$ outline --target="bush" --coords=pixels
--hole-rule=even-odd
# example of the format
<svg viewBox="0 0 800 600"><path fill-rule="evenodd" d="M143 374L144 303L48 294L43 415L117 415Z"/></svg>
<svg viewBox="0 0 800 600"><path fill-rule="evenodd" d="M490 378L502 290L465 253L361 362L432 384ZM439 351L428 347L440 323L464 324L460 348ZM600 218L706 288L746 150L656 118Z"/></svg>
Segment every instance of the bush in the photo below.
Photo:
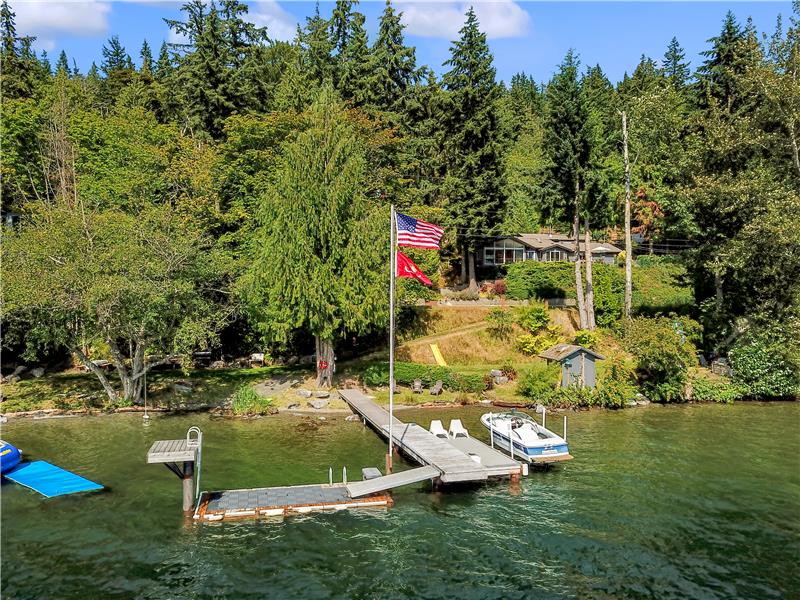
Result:
<svg viewBox="0 0 800 600"><path fill-rule="evenodd" d="M544 305L537 304L517 309L516 314L516 321L522 328L531 333L535 333L549 324L550 320L549 314Z"/></svg>
<svg viewBox="0 0 800 600"><path fill-rule="evenodd" d="M794 397L800 394L800 367L796 362L799 354L797 340L788 336L785 330L777 326L760 329L752 328L737 340L730 352L729 357L736 381L747 386L751 395L756 398L771 398Z"/></svg>
<svg viewBox="0 0 800 600"><path fill-rule="evenodd" d="M579 386L559 387L546 401L545 404L558 407L587 407L597 404L597 396L594 390L587 387Z"/></svg>
<svg viewBox="0 0 800 600"><path fill-rule="evenodd" d="M507 286L505 280L499 279L494 282L494 293L497 295L505 295L507 291Z"/></svg>
<svg viewBox="0 0 800 600"><path fill-rule="evenodd" d="M594 349L598 343L599 339L599 335L597 332L588 330L578 330L576 334L574 341L575 344L591 349Z"/></svg>
<svg viewBox="0 0 800 600"><path fill-rule="evenodd" d="M235 414L240 415L263 415L268 413L274 402L273 398L261 397L250 385L243 385L234 392L232 399L232 409Z"/></svg>
<svg viewBox="0 0 800 600"><path fill-rule="evenodd" d="M623 361L615 360L602 373L597 382L596 397L596 403L601 406L609 408L622 408L632 399L636 396L635 375L633 369Z"/></svg>
<svg viewBox="0 0 800 600"><path fill-rule="evenodd" d="M730 404L747 396L748 388L746 385L734 382L726 378L712 378L701 376L692 377L691 383L693 391L692 400L699 402L713 402Z"/></svg>
<svg viewBox="0 0 800 600"><path fill-rule="evenodd" d="M515 346L518 351L524 354L531 355L536 355L545 350L561 342L560 329L557 325L550 325L536 334L524 334L517 337Z"/></svg>
<svg viewBox="0 0 800 600"><path fill-rule="evenodd" d="M508 265L506 279L509 298L520 299L576 298L575 285L574 264L566 262L547 262L525 261ZM604 327L612 324L621 317L624 291L624 274L617 266L598 263L593 263L594 302L597 324Z"/></svg>
<svg viewBox="0 0 800 600"><path fill-rule="evenodd" d="M531 400L542 403L547 403L548 400L554 393L560 377L560 366L556 363L547 363L543 361L539 361L531 364L530 368L520 376L517 386L517 393Z"/></svg>
<svg viewBox="0 0 800 600"><path fill-rule="evenodd" d="M481 375L459 373L453 371L446 367L405 362L395 362L395 369L394 374L397 384L411 385L415 379L420 379L425 386L432 386L437 380L441 380L446 388L452 391L471 393L480 393L486 389L486 385ZM389 386L389 364L384 362L373 365L366 369L362 377L363 384L370 387Z"/></svg>
<svg viewBox="0 0 800 600"><path fill-rule="evenodd" d="M499 308L494 308L488 313L486 320L489 325L489 331L499 337L505 339L510 335L513 329L513 319L510 311Z"/></svg>
<svg viewBox="0 0 800 600"><path fill-rule="evenodd" d="M650 319L641 317L629 322L624 329L623 340L626 349L636 357L637 363L636 371L639 380L647 396L658 402L684 401L683 391L687 378L688 368L696 363L694 346L676 330L673 320L665 318Z"/></svg>

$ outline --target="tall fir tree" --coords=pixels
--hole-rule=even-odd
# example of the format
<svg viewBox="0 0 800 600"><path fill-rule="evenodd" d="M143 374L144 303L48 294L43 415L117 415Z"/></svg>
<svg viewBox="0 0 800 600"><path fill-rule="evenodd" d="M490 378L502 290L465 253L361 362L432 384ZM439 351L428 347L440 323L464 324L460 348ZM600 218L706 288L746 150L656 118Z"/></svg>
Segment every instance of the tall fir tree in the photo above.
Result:
<svg viewBox="0 0 800 600"><path fill-rule="evenodd" d="M56 67L56 73L62 73L67 75L67 76L71 75L71 72L68 59L66 52L63 49L60 53L58 61Z"/></svg>
<svg viewBox="0 0 800 600"><path fill-rule="evenodd" d="M394 10L391 0L387 0L385 8L380 18L378 34L371 50L372 75L369 85L373 106L386 111L394 110L406 90L418 79L414 47L406 46L403 31L405 27L401 20L402 14Z"/></svg>
<svg viewBox="0 0 800 600"><path fill-rule="evenodd" d="M17 36L15 22L15 15L7 1L3 0L0 6L0 36L2 36L2 50L0 54L0 62L3 66L0 70L0 83L3 99L10 99L30 97L33 93L36 86L36 74L40 69L40 64L30 49L33 38L25 37L21 38Z"/></svg>
<svg viewBox="0 0 800 600"><path fill-rule="evenodd" d="M355 12L349 24L350 28L346 43L337 57L339 78L338 88L343 98L350 101L357 106L362 106L370 101L372 96L369 89L369 80L371 73L370 50L369 50L367 33L364 26L365 18L363 14Z"/></svg>
<svg viewBox="0 0 800 600"><path fill-rule="evenodd" d="M588 114L578 75L579 60L571 49L546 89L547 114L545 122L544 144L550 164L549 183L552 196L550 216L566 222L572 214L573 235L577 249L580 235L580 221L586 174L591 154L587 128ZM581 329L587 327L580 253L575 263L576 290Z"/></svg>
<svg viewBox="0 0 800 600"><path fill-rule="evenodd" d="M683 88L688 82L690 75L690 63L685 60L685 52L678 41L677 37L673 37L670 42L664 55L662 63L662 71L664 75L672 84L678 88Z"/></svg>
<svg viewBox="0 0 800 600"><path fill-rule="evenodd" d="M448 158L447 191L449 198L447 206L451 225L457 230L457 243L463 253L467 268L465 273L471 289L476 289L475 256L479 241L496 231L506 202L503 180L502 147L496 101L501 91L495 79L496 73L486 39L485 33L481 32L475 11L471 8L466 12L466 21L460 32L460 38L451 45L451 58L444 64L451 69L443 76L443 86L447 91L448 102L445 112L446 129L445 150Z"/></svg>
<svg viewBox="0 0 800 600"><path fill-rule="evenodd" d="M153 75L154 63L151 49L146 39L143 42L140 52L141 64L140 73L145 76L150 77Z"/></svg>
<svg viewBox="0 0 800 600"><path fill-rule="evenodd" d="M329 22L320 15L319 2L317 2L314 15L306 18L306 25L302 33L303 62L306 74L311 80L321 84L328 80L333 81L334 67L334 62L332 54L333 46L329 33Z"/></svg>

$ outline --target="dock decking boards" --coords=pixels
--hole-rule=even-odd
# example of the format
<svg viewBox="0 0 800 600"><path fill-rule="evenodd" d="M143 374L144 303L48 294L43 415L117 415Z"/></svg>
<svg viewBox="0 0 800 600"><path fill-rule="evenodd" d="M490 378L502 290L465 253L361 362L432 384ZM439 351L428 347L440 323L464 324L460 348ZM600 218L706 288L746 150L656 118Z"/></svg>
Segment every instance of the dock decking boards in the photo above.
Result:
<svg viewBox="0 0 800 600"><path fill-rule="evenodd" d="M520 472L520 465L509 459L507 463L500 462L503 455L476 440L474 442L484 447L481 453L475 452L478 456L491 453L492 461L497 463L491 470L473 460L469 455L446 440L438 438L422 427L412 423L407 424L393 417L392 424L392 436L395 445L420 464L433 466L441 472L440 480L445 483L486 480L490 476L514 475ZM389 438L389 413L358 390L346 389L339 392L342 398L355 412L359 414L383 436Z"/></svg>
<svg viewBox="0 0 800 600"><path fill-rule="evenodd" d="M340 510L349 508L382 507L390 506L393 500L386 494L372 494L359 498L352 498L344 484L313 484L307 485L245 489L204 492L199 500L194 516L194 520L207 521L217 521L265 516L278 516L290 513L301 513L330 510Z"/></svg>
<svg viewBox="0 0 800 600"><path fill-rule="evenodd" d="M195 461L196 457L197 447L188 445L186 439L181 439L177 440L162 440L154 442L147 454L147 463L174 463L186 461Z"/></svg>

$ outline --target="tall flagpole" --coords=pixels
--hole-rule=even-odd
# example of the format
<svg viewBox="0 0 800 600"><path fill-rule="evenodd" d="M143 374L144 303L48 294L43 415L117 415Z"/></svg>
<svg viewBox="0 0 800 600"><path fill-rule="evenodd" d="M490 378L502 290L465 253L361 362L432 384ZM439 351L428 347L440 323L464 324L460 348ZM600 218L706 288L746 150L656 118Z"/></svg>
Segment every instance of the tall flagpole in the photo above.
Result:
<svg viewBox="0 0 800 600"><path fill-rule="evenodd" d="M390 311L389 344L389 434L388 453L386 463L386 468L387 474L392 473L393 445L393 408L394 386L394 345L395 311L394 307L395 297L396 259L396 215L394 205L391 205L390 218L390 297L389 305Z"/></svg>

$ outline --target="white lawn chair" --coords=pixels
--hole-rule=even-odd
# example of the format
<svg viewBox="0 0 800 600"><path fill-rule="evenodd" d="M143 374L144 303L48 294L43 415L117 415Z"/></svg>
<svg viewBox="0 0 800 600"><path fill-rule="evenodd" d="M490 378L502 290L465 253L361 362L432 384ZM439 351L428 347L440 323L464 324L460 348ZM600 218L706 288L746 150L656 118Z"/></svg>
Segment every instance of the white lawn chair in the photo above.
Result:
<svg viewBox="0 0 800 600"><path fill-rule="evenodd" d="M450 422L449 433L450 438L468 438L469 436L468 431L464 427L460 419L454 419Z"/></svg>
<svg viewBox="0 0 800 600"><path fill-rule="evenodd" d="M448 439L448 432L444 428L441 420L432 420L430 427L430 431L435 437Z"/></svg>

